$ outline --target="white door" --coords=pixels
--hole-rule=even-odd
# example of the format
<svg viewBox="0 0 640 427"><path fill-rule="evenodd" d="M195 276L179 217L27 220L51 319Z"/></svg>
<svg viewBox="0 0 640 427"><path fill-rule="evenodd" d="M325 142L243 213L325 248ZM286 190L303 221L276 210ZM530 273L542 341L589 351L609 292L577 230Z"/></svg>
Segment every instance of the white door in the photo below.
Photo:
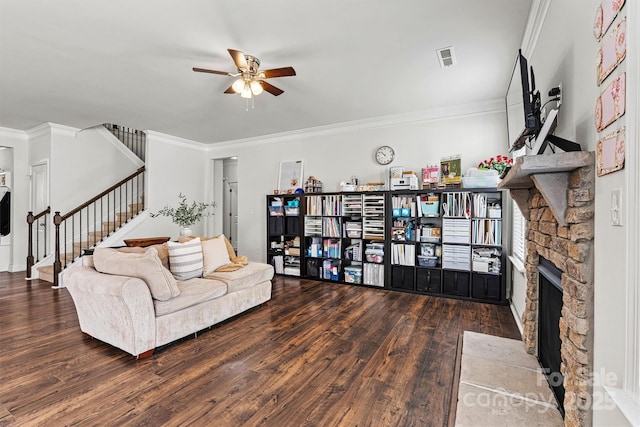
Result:
<svg viewBox="0 0 640 427"><path fill-rule="evenodd" d="M46 209L49 205L48 167L47 163L42 163L31 166L31 193L32 197L31 204L31 209L34 215L36 215ZM34 255L36 262L49 253L48 249L51 247L50 237L53 229L53 215L41 217L34 225L34 240ZM46 235L47 227L50 231L48 236ZM44 224L48 219L48 224Z"/></svg>

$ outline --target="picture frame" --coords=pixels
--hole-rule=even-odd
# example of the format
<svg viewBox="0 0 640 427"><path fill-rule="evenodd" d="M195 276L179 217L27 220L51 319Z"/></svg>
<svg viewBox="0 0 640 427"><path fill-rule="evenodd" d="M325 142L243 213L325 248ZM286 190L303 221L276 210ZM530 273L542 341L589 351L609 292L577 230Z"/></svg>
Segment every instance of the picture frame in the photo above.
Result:
<svg viewBox="0 0 640 427"><path fill-rule="evenodd" d="M626 56L626 17L616 26L615 30L604 38L602 42L598 53L597 68L597 72L598 76L597 83L600 86L603 82L614 70L622 61Z"/></svg>
<svg viewBox="0 0 640 427"><path fill-rule="evenodd" d="M623 169L625 161L625 128L623 128L601 138L597 143L596 154L597 176L601 176Z"/></svg>
<svg viewBox="0 0 640 427"><path fill-rule="evenodd" d="M277 186L279 193L294 193L298 188L302 188L304 184L303 181L303 160L292 161L280 162Z"/></svg>
<svg viewBox="0 0 640 427"><path fill-rule="evenodd" d="M462 182L461 159L460 155L454 155L456 156L445 157L441 159L440 166L440 175L441 183L448 184L458 184Z"/></svg>
<svg viewBox="0 0 640 427"><path fill-rule="evenodd" d="M595 114L594 113L596 129L599 133L619 118L625 114L626 106L626 72L622 72L619 76L609 83L605 89L601 93L596 101Z"/></svg>

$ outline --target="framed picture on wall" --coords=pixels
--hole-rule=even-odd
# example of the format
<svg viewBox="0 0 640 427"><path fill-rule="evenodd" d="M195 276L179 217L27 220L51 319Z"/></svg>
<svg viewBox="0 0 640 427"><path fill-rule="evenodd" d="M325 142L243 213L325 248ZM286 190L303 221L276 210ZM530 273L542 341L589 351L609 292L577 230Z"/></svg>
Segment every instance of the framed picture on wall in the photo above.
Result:
<svg viewBox="0 0 640 427"><path fill-rule="evenodd" d="M293 161L281 162L279 172L277 187L280 193L293 193L297 189L303 187L303 163L302 159L297 161Z"/></svg>

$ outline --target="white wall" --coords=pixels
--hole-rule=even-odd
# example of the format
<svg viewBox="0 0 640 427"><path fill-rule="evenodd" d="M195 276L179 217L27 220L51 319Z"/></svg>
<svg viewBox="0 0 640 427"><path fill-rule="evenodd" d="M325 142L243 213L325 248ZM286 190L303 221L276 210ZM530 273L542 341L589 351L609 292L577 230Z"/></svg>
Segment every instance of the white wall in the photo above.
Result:
<svg viewBox="0 0 640 427"><path fill-rule="evenodd" d="M126 156L119 147L123 144L107 132L102 133L97 129L88 129L79 131L52 126L51 138L50 182L52 182L50 196L52 208L64 214L137 170L140 165L136 163ZM111 138L104 138L105 133Z"/></svg>
<svg viewBox="0 0 640 427"><path fill-rule="evenodd" d="M562 84L563 98L556 135L578 142L582 145L583 150L595 151L598 138L630 124L628 118L634 115L634 104L627 101L627 115L609 127L599 137L594 124L594 109L596 99L611 77L599 88L596 82L596 59L599 45L592 32L596 9L601 4L600 0L564 0L541 2L549 7L538 39L532 51L525 53L534 68L537 86L542 94L543 104L548 98L547 93L552 87ZM627 163L624 170L595 179L595 322L594 326L595 340L594 371L614 375L620 387L625 376L625 366L627 329L626 297L630 284L627 274L628 269L626 255L631 245L628 227L613 227L610 222L610 209L611 191L615 188L622 188L627 201L629 194L627 190L630 174L635 172L637 165ZM596 385L594 392L594 425L611 425L619 420L618 410L595 405L604 391ZM617 76L620 72L628 69L628 63L635 60L637 49L628 51L627 58L613 75ZM637 38L638 23L628 18L628 40L633 39L634 27ZM625 16L630 6L628 1L620 16ZM628 73L627 80L634 84L633 73ZM633 141L627 132L627 142Z"/></svg>
<svg viewBox="0 0 640 427"><path fill-rule="evenodd" d="M150 212L156 212L166 205L175 206L180 202L178 197L180 193L186 196L189 203L193 201L210 203L212 199L209 191L211 185L207 181L207 168L209 161L205 152L205 145L151 131L147 131L146 176L146 182L145 199ZM175 239L179 236L180 227L172 223L170 218L164 217L157 217L148 219L129 233L125 238L160 236L168 236ZM206 220L191 227L195 234L206 234Z"/></svg>
<svg viewBox="0 0 640 427"><path fill-rule="evenodd" d="M211 150L210 156L213 160L238 155L239 195L239 253L253 260L266 261L265 195L272 193L276 186L280 161L304 160L304 179L312 175L324 182L324 192L339 191L339 182L356 175L362 183L385 181L389 167L377 165L373 157L374 150L381 145L390 145L395 149L396 157L391 166L403 166L407 169L418 172L428 164L437 164L443 156L461 154L463 171L476 166L482 159L507 152L505 113L501 110L494 109L487 112L464 115L442 119L429 119L426 112L423 118L406 121L398 117L393 120L380 119L379 124L374 121L364 124L338 126L333 128L255 139L249 142L215 145Z"/></svg>

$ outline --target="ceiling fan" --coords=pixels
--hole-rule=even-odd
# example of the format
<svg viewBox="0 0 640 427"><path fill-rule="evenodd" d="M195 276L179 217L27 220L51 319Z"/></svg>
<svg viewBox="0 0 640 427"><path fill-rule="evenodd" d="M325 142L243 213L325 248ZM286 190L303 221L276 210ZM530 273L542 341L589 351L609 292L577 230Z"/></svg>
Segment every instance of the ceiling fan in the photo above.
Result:
<svg viewBox="0 0 640 427"><path fill-rule="evenodd" d="M265 79L290 76L294 76L297 74L292 66L265 70L259 70L260 61L255 56L249 55L237 50L227 49L233 60L237 68L237 72L227 72L194 67L192 71L207 73L224 75L234 77L239 77L224 93L229 94L240 93L243 98L251 98L265 91L270 93L275 96L281 95L284 91L265 81Z"/></svg>

